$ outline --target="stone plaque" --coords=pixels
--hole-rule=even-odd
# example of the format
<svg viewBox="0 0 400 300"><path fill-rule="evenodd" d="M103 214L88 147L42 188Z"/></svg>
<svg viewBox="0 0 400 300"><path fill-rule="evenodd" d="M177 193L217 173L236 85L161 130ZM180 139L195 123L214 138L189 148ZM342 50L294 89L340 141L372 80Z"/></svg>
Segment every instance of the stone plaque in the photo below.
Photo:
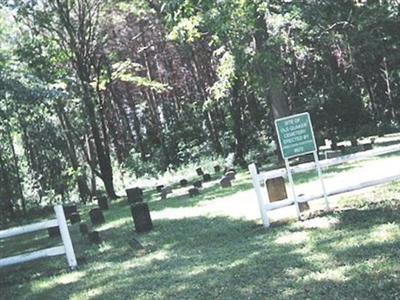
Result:
<svg viewBox="0 0 400 300"><path fill-rule="evenodd" d="M283 177L276 177L278 178L274 178L266 180L266 187L269 199L270 202L274 202L282 200L287 199L287 194L286 189L285 182Z"/></svg>

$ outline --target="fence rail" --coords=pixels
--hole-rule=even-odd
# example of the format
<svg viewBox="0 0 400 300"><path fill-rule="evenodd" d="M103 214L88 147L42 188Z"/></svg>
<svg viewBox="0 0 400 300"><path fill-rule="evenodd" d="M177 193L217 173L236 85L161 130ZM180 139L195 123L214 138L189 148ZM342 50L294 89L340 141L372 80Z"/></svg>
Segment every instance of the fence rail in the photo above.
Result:
<svg viewBox="0 0 400 300"><path fill-rule="evenodd" d="M271 203L269 201L267 191L263 191L261 186L267 179L271 179L279 177L286 177L287 173L286 169L278 169L258 174L257 169L255 164L250 164L249 168L259 207L264 227L270 227L270 220L266 212L296 204L294 203L293 194L290 198ZM367 159L377 156L394 153L400 151L400 145L394 145L343 156L326 160L320 161L321 167L325 168L346 163L350 163ZM360 182L350 185L350 184L327 190L327 195L331 196L354 191L365 188L400 180L400 172L399 174L384 177L372 180ZM315 169L315 162L310 163L306 163L292 167L292 173L300 173L309 171ZM306 195L298 197L298 202L307 202L323 198L325 195L321 192L316 194Z"/></svg>
<svg viewBox="0 0 400 300"><path fill-rule="evenodd" d="M63 208L60 204L54 207L56 219L41 222L0 231L0 239L5 239L46 229L54 227L59 227L60 232L63 243L63 245L23 254L0 259L0 268L3 267L27 262L46 257L56 256L66 254L68 264L71 269L75 269L77 267L77 263L65 216Z"/></svg>

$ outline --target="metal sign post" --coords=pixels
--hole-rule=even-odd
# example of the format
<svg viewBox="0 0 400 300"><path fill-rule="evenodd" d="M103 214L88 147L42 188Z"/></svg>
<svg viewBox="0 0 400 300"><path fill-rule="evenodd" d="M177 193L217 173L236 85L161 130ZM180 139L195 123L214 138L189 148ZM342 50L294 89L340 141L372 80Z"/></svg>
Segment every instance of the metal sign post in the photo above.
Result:
<svg viewBox="0 0 400 300"><path fill-rule="evenodd" d="M318 156L318 152L311 120L309 113L303 113L275 120L275 124L276 128L282 156L284 158L287 172L293 196L292 195L298 217L300 217L300 212L298 204L298 198L295 191L294 183L289 161L288 159L313 153L316 167L321 184L325 200L326 209L329 209L329 204Z"/></svg>
<svg viewBox="0 0 400 300"><path fill-rule="evenodd" d="M297 193L296 195L295 188L292 173L290 167L289 160L287 159L285 159L285 163L289 180L289 182L291 187L292 197L293 197L296 211L297 217L300 218L300 211L299 207Z"/></svg>

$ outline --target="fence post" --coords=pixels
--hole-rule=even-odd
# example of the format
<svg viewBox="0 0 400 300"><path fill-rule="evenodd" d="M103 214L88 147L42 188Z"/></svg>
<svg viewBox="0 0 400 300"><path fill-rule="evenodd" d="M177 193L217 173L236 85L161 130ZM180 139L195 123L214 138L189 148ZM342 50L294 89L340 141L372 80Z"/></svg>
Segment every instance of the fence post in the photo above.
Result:
<svg viewBox="0 0 400 300"><path fill-rule="evenodd" d="M253 184L256 194L261 215L264 227L267 228L271 225L270 224L267 214L267 209L263 198L257 171L256 166L254 163L250 165L249 166L249 170L252 178Z"/></svg>
<svg viewBox="0 0 400 300"><path fill-rule="evenodd" d="M64 212L62 205L56 205L54 208L56 215L60 231L66 254L68 263L70 268L73 270L77 268L77 263L73 247L66 220Z"/></svg>

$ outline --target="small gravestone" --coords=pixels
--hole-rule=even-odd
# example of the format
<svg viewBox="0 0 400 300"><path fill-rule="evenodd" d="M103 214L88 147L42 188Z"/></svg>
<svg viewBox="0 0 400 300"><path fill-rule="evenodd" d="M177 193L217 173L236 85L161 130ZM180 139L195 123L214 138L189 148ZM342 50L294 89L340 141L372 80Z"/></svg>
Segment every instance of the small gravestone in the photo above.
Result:
<svg viewBox="0 0 400 300"><path fill-rule="evenodd" d="M342 155L342 152L338 150L330 150L325 152L325 156L327 159L339 157Z"/></svg>
<svg viewBox="0 0 400 300"><path fill-rule="evenodd" d="M212 179L211 175L206 173L206 174L203 175L203 180L204 182L208 182L212 180Z"/></svg>
<svg viewBox="0 0 400 300"><path fill-rule="evenodd" d="M162 192L162 191L164 187L164 185L158 185L156 188L157 192Z"/></svg>
<svg viewBox="0 0 400 300"><path fill-rule="evenodd" d="M198 176L203 176L204 174L204 173L201 167L199 168L198 169L197 167L196 172Z"/></svg>
<svg viewBox="0 0 400 300"><path fill-rule="evenodd" d="M132 205L131 208L131 213L134 221L135 229L137 233L141 233L150 231L153 227L153 226L148 205L147 204L142 202L143 203L137 203Z"/></svg>
<svg viewBox="0 0 400 300"><path fill-rule="evenodd" d="M217 166L214 166L214 171L215 173L219 173L221 171L221 167L219 165L215 165Z"/></svg>
<svg viewBox="0 0 400 300"><path fill-rule="evenodd" d="M91 210L90 210L89 214L90 218L92 224L95 225L101 224L105 222L105 219L102 210L98 208L96 208Z"/></svg>
<svg viewBox="0 0 400 300"><path fill-rule="evenodd" d="M372 143L367 143L369 144L364 144L363 147L364 152L365 151L372 150L373 148L373 147Z"/></svg>
<svg viewBox="0 0 400 300"><path fill-rule="evenodd" d="M141 188L135 187L136 188L131 188L126 190L127 195L128 199L128 203L132 204L138 202L142 202L143 200L143 192Z"/></svg>
<svg viewBox="0 0 400 300"><path fill-rule="evenodd" d="M172 188L168 186L164 188L161 191L161 199L164 199L162 200L166 199L168 194L172 193Z"/></svg>
<svg viewBox="0 0 400 300"><path fill-rule="evenodd" d="M234 168L229 168L228 167L227 172L234 172L232 173L236 174L236 169Z"/></svg>
<svg viewBox="0 0 400 300"><path fill-rule="evenodd" d="M61 235L59 228L60 227L52 227L48 228L48 234L50 238L60 237Z"/></svg>
<svg viewBox="0 0 400 300"><path fill-rule="evenodd" d="M188 180L184 179L180 180L180 183L181 187L186 187L188 184Z"/></svg>
<svg viewBox="0 0 400 300"><path fill-rule="evenodd" d="M194 187L197 188L202 188L202 181L198 180L200 181L195 181L193 184Z"/></svg>
<svg viewBox="0 0 400 300"><path fill-rule="evenodd" d="M137 239L133 238L131 239L133 240L129 240L128 243L130 247L136 250L143 250L144 248L142 244Z"/></svg>
<svg viewBox="0 0 400 300"><path fill-rule="evenodd" d="M99 197L97 197L97 199L98 205L101 210L108 210L109 208L107 197L103 196Z"/></svg>
<svg viewBox="0 0 400 300"><path fill-rule="evenodd" d="M200 193L199 189L195 187L191 188L189 190L189 196L192 197L199 195Z"/></svg>
<svg viewBox="0 0 400 300"><path fill-rule="evenodd" d="M346 147L344 145L340 145L339 147L338 145L338 150L340 150L342 154L345 154L346 152Z"/></svg>
<svg viewBox="0 0 400 300"><path fill-rule="evenodd" d="M234 180L236 179L235 175L236 173L232 171L229 171L225 173L225 177L229 178L230 180Z"/></svg>
<svg viewBox="0 0 400 300"><path fill-rule="evenodd" d="M88 225L85 223L81 223L79 226L80 233L83 235L88 235L89 231Z"/></svg>
<svg viewBox="0 0 400 300"><path fill-rule="evenodd" d="M88 237L89 242L93 244L100 244L101 242L101 240L99 232L95 231L91 231L93 232L89 232Z"/></svg>
<svg viewBox="0 0 400 300"><path fill-rule="evenodd" d="M75 224L80 222L81 220L80 216L78 212L75 212L71 214L69 219L70 219L71 224Z"/></svg>
<svg viewBox="0 0 400 300"><path fill-rule="evenodd" d="M65 205L64 207L63 205L64 213L66 218L69 219L72 213L76 213L78 212L77 207L76 205Z"/></svg>
<svg viewBox="0 0 400 300"><path fill-rule="evenodd" d="M269 202L274 202L282 200L287 199L287 193L286 188L285 181L283 177L276 177L278 178L267 179L265 183L266 188L268 194Z"/></svg>
<svg viewBox="0 0 400 300"><path fill-rule="evenodd" d="M310 209L310 207L308 203L309 202L300 202L298 203L300 212L303 212Z"/></svg>
<svg viewBox="0 0 400 300"><path fill-rule="evenodd" d="M231 187L232 185L230 178L229 178L225 176L220 180L220 183L221 187L226 188Z"/></svg>

